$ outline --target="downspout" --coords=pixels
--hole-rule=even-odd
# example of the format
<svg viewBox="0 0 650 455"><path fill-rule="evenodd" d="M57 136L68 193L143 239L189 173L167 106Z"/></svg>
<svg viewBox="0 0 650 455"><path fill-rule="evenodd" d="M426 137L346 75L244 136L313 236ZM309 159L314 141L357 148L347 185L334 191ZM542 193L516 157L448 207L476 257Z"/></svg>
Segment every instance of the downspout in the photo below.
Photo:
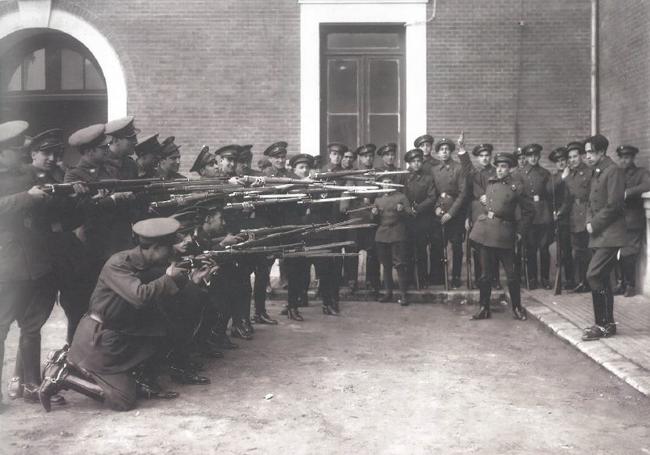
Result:
<svg viewBox="0 0 650 455"><path fill-rule="evenodd" d="M591 70L590 74L591 82L591 134L593 135L598 133L599 127L598 123L599 119L598 112L598 97L599 91L598 68L598 0L591 0Z"/></svg>

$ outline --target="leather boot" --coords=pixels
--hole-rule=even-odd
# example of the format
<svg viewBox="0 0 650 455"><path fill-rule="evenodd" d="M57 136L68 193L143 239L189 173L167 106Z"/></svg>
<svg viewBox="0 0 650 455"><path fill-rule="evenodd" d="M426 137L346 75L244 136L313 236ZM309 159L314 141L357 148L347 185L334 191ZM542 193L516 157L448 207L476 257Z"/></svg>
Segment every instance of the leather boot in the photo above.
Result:
<svg viewBox="0 0 650 455"><path fill-rule="evenodd" d="M520 286L519 282L508 282L508 288L512 307L513 317L516 319L524 321L527 320L527 313L525 309L521 304L521 299Z"/></svg>
<svg viewBox="0 0 650 455"><path fill-rule="evenodd" d="M601 291L592 291L592 302L594 313L595 324L598 326L603 326L605 322L604 317L604 309L605 303L601 299L602 296Z"/></svg>
<svg viewBox="0 0 650 455"><path fill-rule="evenodd" d="M295 308L288 308L288 317L290 320L294 320L300 322L304 321L303 317L300 313L297 307Z"/></svg>
<svg viewBox="0 0 650 455"><path fill-rule="evenodd" d="M331 310L332 310L332 314L336 316L340 315L340 309L339 302L338 300L334 300L330 306Z"/></svg>
<svg viewBox="0 0 650 455"><path fill-rule="evenodd" d="M400 292L400 296L398 299L398 303L402 306L408 306L409 302L407 296L408 276L406 268L400 267L398 270L398 276Z"/></svg>
<svg viewBox="0 0 650 455"><path fill-rule="evenodd" d="M491 317L490 303L491 285L490 281L486 283L482 282L479 283L480 295L479 304L479 308L478 312L473 315L471 319L474 320L480 320L492 318Z"/></svg>

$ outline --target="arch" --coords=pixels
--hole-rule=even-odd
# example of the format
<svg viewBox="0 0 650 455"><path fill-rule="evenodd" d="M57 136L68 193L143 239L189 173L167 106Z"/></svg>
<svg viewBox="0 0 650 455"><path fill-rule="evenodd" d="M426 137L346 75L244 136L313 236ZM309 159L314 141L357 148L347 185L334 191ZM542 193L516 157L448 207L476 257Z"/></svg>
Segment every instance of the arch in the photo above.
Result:
<svg viewBox="0 0 650 455"><path fill-rule="evenodd" d="M127 85L124 70L117 53L103 34L91 24L78 16L59 9L53 8L46 28L63 32L71 36L80 42L93 54L103 73L106 84L108 102L107 107L107 120L127 116ZM18 31L33 28L42 29L43 25L38 16L26 15L16 11L0 17L0 40Z"/></svg>

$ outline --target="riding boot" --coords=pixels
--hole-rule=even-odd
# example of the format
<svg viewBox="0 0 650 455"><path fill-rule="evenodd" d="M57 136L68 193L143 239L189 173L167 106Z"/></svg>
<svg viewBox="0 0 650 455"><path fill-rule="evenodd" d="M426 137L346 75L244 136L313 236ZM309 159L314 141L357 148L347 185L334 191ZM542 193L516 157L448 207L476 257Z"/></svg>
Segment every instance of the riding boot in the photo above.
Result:
<svg viewBox="0 0 650 455"><path fill-rule="evenodd" d="M508 282L508 288L512 307L513 317L522 321L527 320L527 314L526 309L522 307L521 303L521 299L520 284L518 281Z"/></svg>
<svg viewBox="0 0 650 455"><path fill-rule="evenodd" d="M592 301L594 313L595 324L598 326L603 326L605 322L604 318L605 302L601 299L604 295L604 291L592 291Z"/></svg>
<svg viewBox="0 0 650 455"><path fill-rule="evenodd" d="M471 320L476 320L489 319L491 316L490 304L491 294L491 284L489 280L483 280L479 282L480 297L479 298L479 308L478 312L473 315Z"/></svg>
<svg viewBox="0 0 650 455"><path fill-rule="evenodd" d="M398 267L397 271L398 275L400 294L398 301L402 306L408 306L409 304L407 293L408 283L408 273L405 267Z"/></svg>

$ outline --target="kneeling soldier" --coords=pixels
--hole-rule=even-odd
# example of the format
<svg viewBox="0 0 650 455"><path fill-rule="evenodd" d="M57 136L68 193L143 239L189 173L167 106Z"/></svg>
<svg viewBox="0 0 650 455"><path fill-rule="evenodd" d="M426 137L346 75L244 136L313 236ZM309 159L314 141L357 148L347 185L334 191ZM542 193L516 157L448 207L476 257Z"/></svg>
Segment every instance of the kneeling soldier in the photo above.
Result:
<svg viewBox="0 0 650 455"><path fill-rule="evenodd" d="M485 193L486 199L485 207L486 211L477 218L470 235L470 239L478 245L481 268L481 276L479 280L480 298L480 309L472 318L476 320L490 318L491 282L495 259L501 262L506 273L513 314L516 319L527 320L525 309L521 306L520 279L514 268L515 259L514 250L516 240L520 239L532 221L535 212L532 201L524 195L524 187L510 175L510 169L517 165L514 156L509 153L498 153L495 157L496 176L489 178ZM515 219L515 211L518 206L521 211L521 218L518 223Z"/></svg>

